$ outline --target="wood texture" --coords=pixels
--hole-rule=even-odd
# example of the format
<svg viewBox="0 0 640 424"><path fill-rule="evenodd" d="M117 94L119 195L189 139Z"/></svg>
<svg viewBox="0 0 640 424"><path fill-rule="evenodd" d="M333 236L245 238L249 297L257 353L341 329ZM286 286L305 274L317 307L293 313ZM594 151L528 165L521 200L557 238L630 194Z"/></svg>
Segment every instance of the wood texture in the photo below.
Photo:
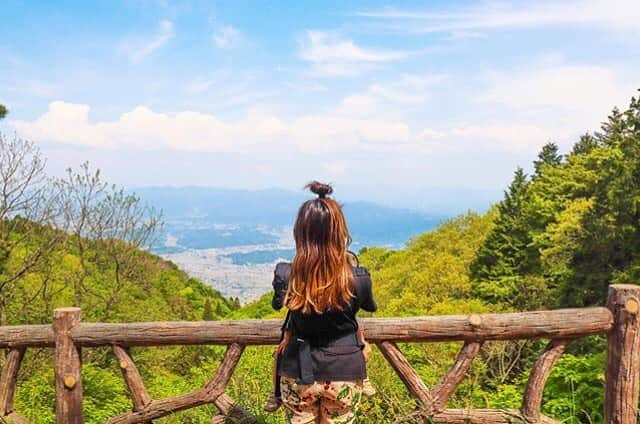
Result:
<svg viewBox="0 0 640 424"><path fill-rule="evenodd" d="M466 424L518 424L527 423L518 410L485 409L446 409L440 413L425 418L426 423ZM559 422L550 418L542 415L540 419L540 424L559 424Z"/></svg>
<svg viewBox="0 0 640 424"><path fill-rule="evenodd" d="M222 395L244 350L244 346L236 343L229 346L221 363L212 379L201 389L188 394L183 395L160 400L153 400L148 404L142 410L129 412L113 418L108 421L109 424L128 424L145 422L168 415L175 412L214 402L218 397Z"/></svg>
<svg viewBox="0 0 640 424"><path fill-rule="evenodd" d="M427 411L432 412L433 404L430 391L406 359L398 347L393 342L382 342L377 345L383 355L403 382L411 394L419 400Z"/></svg>
<svg viewBox="0 0 640 424"><path fill-rule="evenodd" d="M222 417L227 422L231 422L241 424L252 424L257 423L256 417L239 406L237 404L232 398L225 393L223 393L215 399L214 403L222 415L217 417Z"/></svg>
<svg viewBox="0 0 640 424"><path fill-rule="evenodd" d="M144 409L145 406L151 402L151 398L146 389L141 376L128 350L119 346L115 345L112 348L114 354L118 360L120 368L132 399L133 407L134 412Z"/></svg>
<svg viewBox="0 0 640 424"><path fill-rule="evenodd" d="M564 338L608 332L612 326L613 318L608 308L588 308L501 314L481 314L482 326L476 327L471 325L467 316L428 316L424 317L363 319L362 324L368 340L374 343L387 341L396 342L477 340L503 340L525 338ZM73 338L82 346L97 346L117 344L123 346L148 346L204 344L228 344L236 342L248 345L278 344L281 324L281 320L229 320L227 321L130 323L120 324L98 323L84 323L73 330Z"/></svg>
<svg viewBox="0 0 640 424"><path fill-rule="evenodd" d="M474 359L480 351L482 343L478 342L469 342L464 344L453 365L446 375L442 379L431 391L433 397L434 407L438 412L445 407L447 402L458 386L464 378Z"/></svg>
<svg viewBox="0 0 640 424"><path fill-rule="evenodd" d="M362 318L362 325L370 343L380 343L385 341L400 342L477 340L504 340L526 338L568 338L610 332L614 320L609 309L600 307L589 308L479 315L481 324L477 326L471 325L468 315L433 316L402 318ZM123 323L82 323L73 330L73 338L80 346L148 346L214 344L226 345L237 342L246 345L260 345L275 344L279 343L281 320L229 320L225 321ZM0 327L0 347L23 346L32 347L54 347L54 339L50 327L45 326L14 326Z"/></svg>
<svg viewBox="0 0 640 424"><path fill-rule="evenodd" d="M16 386L18 374L22 360L24 356L26 348L23 347L11 348L7 354L0 378L0 417L4 417L13 412L13 402Z"/></svg>
<svg viewBox="0 0 640 424"><path fill-rule="evenodd" d="M536 361L530 374L523 398L521 410L523 417L530 423L540 423L542 399L545 384L553 367L557 361L565 351L571 340L565 339L560 340L552 340L547 346L544 351Z"/></svg>
<svg viewBox="0 0 640 424"><path fill-rule="evenodd" d="M30 421L28 420L23 416L15 412L13 412L8 415L0 418L0 423L15 424L30 424Z"/></svg>
<svg viewBox="0 0 640 424"><path fill-rule="evenodd" d="M501 314L435 316L404 318L362 319L362 325L368 340L376 344L412 394L424 405L423 416L432 423L502 423L525 422L550 423L555 421L540 415L543 388L551 369L566 347L569 339L594 334L608 334L605 406L605 422L615 424L636 423L640 372L640 287L633 285L611 285L607 308L601 307ZM10 351L0 379L0 416L7 421L25 422L24 418L11 410L17 372L26 347L55 347L56 418L58 423L82 423L82 387L80 347L112 346L132 396L134 410L111 419L108 423L142 423L182 410L213 402L223 415L214 417L213 421L225 419L235 422L256 422L255 417L240 408L223 392L246 345L276 344L279 340L281 320L122 323L81 323L79 308L63 308L54 310L54 325L18 326L0 327L0 347L9 347ZM443 409L469 368L484 340L549 338L553 340L533 367L521 411ZM221 364L211 380L201 389L191 393L162 400L152 400L146 391L139 373L127 349L132 346L195 345L193 344L227 344L228 348ZM435 342L440 341L465 341L464 345L453 366L433 391L427 388L395 344L399 342Z"/></svg>
<svg viewBox="0 0 640 424"><path fill-rule="evenodd" d="M80 323L82 311L78 308L62 308L54 310L53 330L55 337L55 355L54 359L56 398L56 423L75 424L83 424L82 397L83 399L81 369L81 357L80 348L74 344L71 334L72 329ZM66 387L70 384L65 385L65 379L68 383L73 378L74 383L72 388Z"/></svg>
<svg viewBox="0 0 640 424"><path fill-rule="evenodd" d="M632 285L610 285L607 305L614 317L614 327L608 338L605 398L605 422L609 424L635 424L637 419L640 371L640 320L637 313L637 308L629 310L624 305L636 303L640 297L640 286Z"/></svg>
<svg viewBox="0 0 640 424"><path fill-rule="evenodd" d="M53 330L51 325L19 325L17 326L0 326L0 348L6 348L23 346L24 347L54 347L55 342L54 339Z"/></svg>

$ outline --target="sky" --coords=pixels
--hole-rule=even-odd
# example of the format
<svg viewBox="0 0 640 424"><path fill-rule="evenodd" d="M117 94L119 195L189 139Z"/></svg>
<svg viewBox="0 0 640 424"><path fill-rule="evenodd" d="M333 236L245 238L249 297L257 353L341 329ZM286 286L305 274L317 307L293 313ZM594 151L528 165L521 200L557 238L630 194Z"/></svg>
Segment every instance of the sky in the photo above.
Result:
<svg viewBox="0 0 640 424"><path fill-rule="evenodd" d="M624 107L640 85L640 0L373 2L320 1L316 2L174 1L31 1L4 0L0 7L0 99L11 111L0 127L5 137L19 136L36 142L48 158L48 171L54 176L87 160L112 182L129 187L190 185L256 189L274 187L299 190L310 179L334 182L337 196L436 212L481 208L498 199L518 166L528 169L541 146L553 140L566 152L582 133L596 130L614 106Z"/></svg>

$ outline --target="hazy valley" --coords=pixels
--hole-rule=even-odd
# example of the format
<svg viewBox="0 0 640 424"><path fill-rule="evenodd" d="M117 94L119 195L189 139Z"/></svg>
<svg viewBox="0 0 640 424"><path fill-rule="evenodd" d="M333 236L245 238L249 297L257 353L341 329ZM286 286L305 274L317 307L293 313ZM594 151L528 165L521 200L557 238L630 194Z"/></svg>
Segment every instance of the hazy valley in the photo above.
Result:
<svg viewBox="0 0 640 424"><path fill-rule="evenodd" d="M163 211L165 224L153 247L154 252L175 263L191 275L209 284L226 296L239 298L241 302L253 301L271 288L271 274L275 263L282 260L290 260L294 253L292 226L298 206L306 199L311 198L307 194L274 189L253 191L192 187L175 188L169 187L153 187L134 190L149 204ZM365 246L382 246L393 249L402 248L411 237L432 229L444 218L406 209L391 208L368 202L347 202L344 207L353 237L351 249L357 252Z"/></svg>

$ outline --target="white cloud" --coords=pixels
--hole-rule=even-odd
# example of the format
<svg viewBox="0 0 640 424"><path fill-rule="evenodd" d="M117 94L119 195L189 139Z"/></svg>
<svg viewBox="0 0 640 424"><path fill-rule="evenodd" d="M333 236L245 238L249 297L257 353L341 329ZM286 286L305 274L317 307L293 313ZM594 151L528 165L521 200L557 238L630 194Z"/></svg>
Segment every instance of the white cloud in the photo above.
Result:
<svg viewBox="0 0 640 424"><path fill-rule="evenodd" d="M486 76L485 83L489 87L476 98L482 104L501 107L515 119L525 119L547 127L558 127L582 132L591 129L596 129L599 122L604 120L614 105L625 107L629 97L640 82L640 78L636 76L634 81L629 78L624 78L614 69L596 65L571 65L560 63L556 60L551 63L543 63L539 66L534 65L524 69L494 72Z"/></svg>
<svg viewBox="0 0 640 424"><path fill-rule="evenodd" d="M236 84L240 81L244 83L247 78L243 75L239 76L226 69L219 69L205 77L201 76L195 78L188 82L185 87L188 92L193 93L202 93L206 92L213 87L224 87L228 88L231 84L236 83Z"/></svg>
<svg viewBox="0 0 640 424"><path fill-rule="evenodd" d="M240 106L250 107L253 105L263 103L271 98L280 98L283 94L273 86L260 85L256 73L247 71L236 71L229 69L219 69L209 74L196 77L184 84L184 90L190 94L189 105L199 104L210 109L226 110ZM197 101L195 95L201 95Z"/></svg>
<svg viewBox="0 0 640 424"><path fill-rule="evenodd" d="M120 44L119 49L122 52L134 63L140 63L148 56L165 45L170 40L174 37L175 33L173 23L168 20L161 20L158 26L158 29L155 34L148 36L131 38L124 41Z"/></svg>
<svg viewBox="0 0 640 424"><path fill-rule="evenodd" d="M194 79L186 85L186 90L191 93L202 93L207 92L216 81L213 79L206 79L198 77Z"/></svg>
<svg viewBox="0 0 640 424"><path fill-rule="evenodd" d="M497 122L493 123L463 126L451 129L448 133L448 137L453 143L465 146L470 150L478 151L489 148L494 150L498 150L514 152L534 152L549 141L557 141L558 138L567 138L570 134L560 131L549 130L534 124L514 122Z"/></svg>
<svg viewBox="0 0 640 424"><path fill-rule="evenodd" d="M301 113L292 118L253 109L238 119L229 119L209 113L186 111L170 114L158 112L144 106L139 106L110 121L95 121L90 118L90 106L57 101L50 104L48 111L34 121L13 121L15 128L24 137L74 145L113 148L173 149L186 151L259 153L260 149L295 149L309 153L353 151L359 149L381 151L426 152L444 148L462 149L466 152L480 152L486 150L535 153L545 142L554 141L566 146L585 131L596 129L614 105L625 107L634 85L614 69L596 65L566 64L558 57L547 57L522 68L494 71L473 82L476 89L468 95L465 109L472 113L430 123L428 114L422 114L422 105L428 110L437 107L440 95L447 95L447 89L435 89L449 77L445 75L404 75L396 81L376 82L362 91L346 96L333 107L317 113ZM224 75L193 82L192 90L206 90ZM233 97L236 89L224 92L224 97Z"/></svg>
<svg viewBox="0 0 640 424"><path fill-rule="evenodd" d="M62 91L59 84L37 80L22 80L11 84L9 84L4 87L8 92L17 93L21 96L30 95L40 97L49 97L49 98Z"/></svg>
<svg viewBox="0 0 640 424"><path fill-rule="evenodd" d="M614 106L626 107L629 97L640 80L631 81L615 69L598 65L566 64L558 55L546 55L522 68L494 71L480 78L483 88L471 100L469 107L483 111L485 117L463 124L455 125L447 131L445 138L450 145L466 146L470 151L489 148L511 152L535 153L541 146L550 141L556 142L566 149L584 132L596 130ZM437 140L443 139L427 132L426 139Z"/></svg>
<svg viewBox="0 0 640 424"><path fill-rule="evenodd" d="M242 42L243 37L239 30L238 30L231 25L223 25L216 30L211 38L216 46L221 49L228 49L236 47Z"/></svg>
<svg viewBox="0 0 640 424"><path fill-rule="evenodd" d="M405 109L409 107L417 106L424 103L429 95L432 87L447 79L447 76L442 74L424 75L414 75L406 74L396 81L372 84L364 92L351 95L344 98L338 111L343 114L361 116L370 115L376 112L387 112L392 108L396 108Z"/></svg>
<svg viewBox="0 0 640 424"><path fill-rule="evenodd" d="M364 146L371 145L379 145L403 143L411 140L411 134L408 125L402 122L392 122L374 119L361 119L328 115L313 115L296 119L290 124L289 131L292 138L303 151L309 152L320 151L324 152L338 150L345 147L360 145Z"/></svg>
<svg viewBox="0 0 640 424"><path fill-rule="evenodd" d="M267 147L288 145L307 152L330 151L342 149L350 146L404 142L410 140L410 130L405 123L377 120L357 119L328 114L309 115L286 121L270 114L250 110L243 119L231 121L206 113L187 111L171 114L159 113L140 105L113 121L92 122L89 115L90 106L57 101L50 104L48 111L34 121L13 121L13 126L24 137L40 141L48 141L74 145L107 148L123 148L170 149L187 151L255 153L255 149L260 146Z"/></svg>
<svg viewBox="0 0 640 424"><path fill-rule="evenodd" d="M521 2L514 5L501 3L487 2L451 11L427 10L412 10L386 9L358 12L359 16L379 20L383 25L392 29L422 33L432 33L443 32L455 34L468 32L475 34L479 31L572 25L591 25L616 32L638 34L639 30L638 22L640 18L640 3L636 0L576 0L568 2L546 1Z"/></svg>
<svg viewBox="0 0 640 424"><path fill-rule="evenodd" d="M319 75L354 75L366 70L377 64L405 59L412 54L406 51L369 49L361 47L351 40L343 40L335 34L318 31L307 31L305 35L299 42L300 48L299 57L312 65L312 71Z"/></svg>
<svg viewBox="0 0 640 424"><path fill-rule="evenodd" d="M322 167L323 171L329 175L327 176L334 176L344 174L349 170L349 164L344 161L336 161L332 162L323 163Z"/></svg>
<svg viewBox="0 0 640 424"><path fill-rule="evenodd" d="M444 139L447 135L447 133L443 131L430 128L425 128L420 134L420 138L425 141L436 141Z"/></svg>
<svg viewBox="0 0 640 424"><path fill-rule="evenodd" d="M345 97L342 101L339 109L338 110L340 114L356 116L365 116L370 115L378 111L378 98L367 93L362 94L355 94Z"/></svg>

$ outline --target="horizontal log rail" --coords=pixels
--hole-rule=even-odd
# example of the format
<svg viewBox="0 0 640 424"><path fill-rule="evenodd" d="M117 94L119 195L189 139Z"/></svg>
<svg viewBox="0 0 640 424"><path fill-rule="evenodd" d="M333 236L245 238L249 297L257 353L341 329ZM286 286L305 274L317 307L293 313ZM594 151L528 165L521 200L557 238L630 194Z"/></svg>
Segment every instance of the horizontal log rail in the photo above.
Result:
<svg viewBox="0 0 640 424"><path fill-rule="evenodd" d="M361 323L368 341L377 345L385 358L421 406L419 413L425 422L444 423L551 423L556 421L541 414L544 385L555 363L572 339L597 334L607 335L609 340L606 371L605 418L607 423L631 424L636 422L640 376L640 285L611 285L607 307L596 307L515 313L361 319ZM194 322L95 323L82 322L79 308L63 308L55 311L53 325L0 326L0 347L8 350L0 378L0 422L28 422L12 408L21 361L27 348L55 347L56 413L58 423L83 423L82 408L81 348L110 346L119 364L132 400L132 411L110 419L108 423L146 423L175 412L205 404L214 404L221 413L212 418L212 422L255 422L255 418L235 403L224 391L246 346L278 344L282 320L241 320ZM550 339L549 344L533 367L520 410L474 409L447 409L446 404L464 377L486 340ZM138 346L167 346L171 345L227 345L227 353L209 383L194 392L166 399L151 399L128 348ZM464 345L450 370L434 388L427 387L404 356L397 343L463 341Z"/></svg>
<svg viewBox="0 0 640 424"><path fill-rule="evenodd" d="M498 314L434 316L399 318L365 318L360 321L370 343L395 342L424 342L505 340L547 338L567 338L606 333L612 329L613 315L609 309L602 307ZM278 344L282 320L223 320L225 321L110 323L80 323L71 330L71 335L77 345L86 347L110 346L115 344L123 346L212 345L226 345L237 342L247 345L261 345ZM0 347L54 347L56 341L50 325L0 326Z"/></svg>

